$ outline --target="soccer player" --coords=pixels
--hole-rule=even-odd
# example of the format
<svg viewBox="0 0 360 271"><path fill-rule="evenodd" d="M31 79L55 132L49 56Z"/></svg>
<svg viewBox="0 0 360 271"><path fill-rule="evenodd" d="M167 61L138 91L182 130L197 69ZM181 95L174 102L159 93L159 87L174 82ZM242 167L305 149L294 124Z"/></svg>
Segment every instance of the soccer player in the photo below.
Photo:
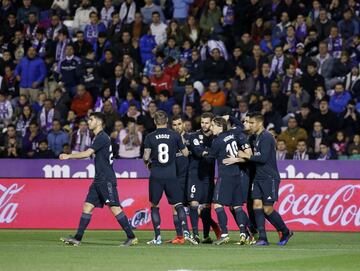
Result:
<svg viewBox="0 0 360 271"><path fill-rule="evenodd" d="M138 241L132 230L127 217L121 207L117 190L117 181L115 173L113 169L113 157L111 141L108 135L102 130L105 123L105 118L103 114L99 112L95 112L90 115L88 122L89 129L93 131L95 137L90 148L85 151L73 154L60 154L60 160L88 158L94 154L95 156L95 175L94 180L89 189L84 205L78 229L74 237L61 238L61 241L67 244L76 246L80 245L82 238L91 218L93 210L97 207L101 208L105 205L108 205L111 211L127 235L127 240L122 244L125 246L137 245Z"/></svg>
<svg viewBox="0 0 360 271"><path fill-rule="evenodd" d="M176 173L177 177L180 187L182 198L182 202L185 207L187 204L187 199L186 192L187 182L188 168L189 162L188 157L184 156L180 149L176 154ZM183 234L182 226L179 219L175 208L173 208L173 219L176 232L177 236L172 240L169 241L169 243L176 244L182 244L185 242ZM179 116L175 116L172 120L172 129L180 135L183 142L186 147L186 143L188 136L184 129L184 124L182 118Z"/></svg>
<svg viewBox="0 0 360 271"><path fill-rule="evenodd" d="M277 167L276 159L275 140L271 133L265 130L263 123L264 123L264 119L261 113L255 112L250 114L249 124L251 133L256 135L253 148L253 155L242 151L237 152L239 157L255 164L256 170L252 190L253 206L256 223L259 234L259 239L255 245L264 246L269 245L267 238L265 227L265 217L275 227L277 231L282 233L278 245L285 246L293 234L293 232L288 229L280 215L273 207L274 203L278 200L278 192L280 181L280 176Z"/></svg>
<svg viewBox="0 0 360 271"><path fill-rule="evenodd" d="M212 120L211 128L212 132L216 137L214 140L211 148L208 157L213 157L217 160L218 168L218 179L216 183L213 200L215 210L217 214L221 230L221 238L214 243L217 245L225 244L230 240L227 227L227 216L224 209L224 206L232 207L235 213L236 222L240 230L240 245L245 245L247 240L246 229L247 217L245 212L243 211L242 206L246 201L245 192L248 188L248 178L243 176L245 172L241 170L238 164L227 165L223 164L223 160L229 156L235 158L237 154L239 147L243 149L245 153L251 153L250 145L248 144L245 136L241 137L242 125L241 123L233 123L239 125L232 129L228 130L227 123L228 116L216 117ZM243 178L245 182L242 181Z"/></svg>
<svg viewBox="0 0 360 271"><path fill-rule="evenodd" d="M212 144L213 136L210 129L211 125L211 121L214 116L212 113L203 113L201 116L201 129L195 132L190 135L188 144L190 152L188 179L187 193L189 204L189 212L194 238L198 241L200 241L198 234L198 221L199 217L198 210L201 203L201 211L200 213L203 225L203 235L204 239L202 243L212 244L212 240L209 235L211 226L219 240L221 233L218 225L211 217L211 206L214 188L215 163L204 158L204 155L207 154Z"/></svg>
<svg viewBox="0 0 360 271"><path fill-rule="evenodd" d="M187 157L189 153L182 140L179 134L167 128L168 120L167 114L164 111L160 110L155 113L154 120L156 127L155 131L146 136L144 146L144 154L143 158L146 165L150 168L149 189L149 197L151 204L151 216L156 238L146 243L152 245L161 245L162 243L160 232L160 221L159 204L164 190L170 205L171 204L176 211L183 229L184 239L192 244L196 245L199 243L190 235L187 224L187 219L182 200L181 189L176 174L176 153L180 150L185 157Z"/></svg>

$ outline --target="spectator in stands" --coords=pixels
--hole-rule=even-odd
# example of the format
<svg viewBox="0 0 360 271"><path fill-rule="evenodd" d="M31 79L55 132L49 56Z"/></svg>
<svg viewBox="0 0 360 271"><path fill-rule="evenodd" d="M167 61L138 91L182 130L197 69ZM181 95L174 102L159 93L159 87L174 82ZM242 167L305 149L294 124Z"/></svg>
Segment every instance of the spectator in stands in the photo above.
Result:
<svg viewBox="0 0 360 271"><path fill-rule="evenodd" d="M185 64L185 66L188 70L191 75L192 80L195 81L202 81L204 78L204 64L200 57L200 52L194 49L191 54L191 60Z"/></svg>
<svg viewBox="0 0 360 271"><path fill-rule="evenodd" d="M284 160L291 159L291 155L288 153L286 144L285 140L281 139L279 139L277 140L276 149L276 160Z"/></svg>
<svg viewBox="0 0 360 271"><path fill-rule="evenodd" d="M272 83L275 79L275 75L271 73L270 65L268 62L264 62L261 66L261 70L259 76L257 77L255 89L258 94L264 97L270 94L271 86Z"/></svg>
<svg viewBox="0 0 360 271"><path fill-rule="evenodd" d="M29 105L25 105L19 119L18 119L16 127L16 131L23 137L24 137L29 127L30 123L34 121L34 115L32 111L32 109ZM0 101L1 99L1 92L0 94ZM0 105L0 110L1 108L1 103Z"/></svg>
<svg viewBox="0 0 360 271"><path fill-rule="evenodd" d="M131 36L134 40L140 40L141 38L142 37L148 33L148 28L149 30L148 24L144 23L143 20L142 14L140 12L136 12L135 14L134 21L126 26L126 29L130 32Z"/></svg>
<svg viewBox="0 0 360 271"><path fill-rule="evenodd" d="M117 110L117 101L115 97L116 96L111 96L111 91L109 87L105 86L102 91L101 96L97 97L97 99L94 106L94 111L97 112L103 112L104 110L104 105L105 101L109 100L114 110Z"/></svg>
<svg viewBox="0 0 360 271"><path fill-rule="evenodd" d="M36 48L30 47L27 52L27 56L22 58L20 62L17 66L15 71L15 75L18 81L20 81L20 94L25 95L30 98L30 101L35 101L39 90L45 79L46 73L46 69L44 61L41 58L37 57Z"/></svg>
<svg viewBox="0 0 360 271"><path fill-rule="evenodd" d="M113 5L111 0L104 0L104 5L102 9L101 10L100 14L101 20L107 29L111 24L112 18L112 13L115 12L115 9Z"/></svg>
<svg viewBox="0 0 360 271"><path fill-rule="evenodd" d="M157 12L159 15L162 22L166 21L162 10L160 6L154 4L152 0L145 0L145 6L141 8L141 12L143 19L143 21L144 23L149 25L152 21L152 16L154 12Z"/></svg>
<svg viewBox="0 0 360 271"><path fill-rule="evenodd" d="M124 71L122 66L121 65L117 65L114 70L114 77L110 78L108 83L111 91L111 96L115 96L118 101L120 102L126 98L127 93L130 88L130 82L124 75Z"/></svg>
<svg viewBox="0 0 360 271"><path fill-rule="evenodd" d="M342 156L347 154L347 144L345 135L343 131L337 131L335 135L335 137L332 141L331 148L333 149L337 156Z"/></svg>
<svg viewBox="0 0 360 271"><path fill-rule="evenodd" d="M341 129L345 130L346 135L351 137L352 136L360 131L360 122L359 124L360 117L360 113L357 112L355 107L356 105L354 100L350 100L346 107L346 110L342 113L340 117L339 117L342 122Z"/></svg>
<svg viewBox="0 0 360 271"><path fill-rule="evenodd" d="M92 12L96 12L96 11L95 7L91 6L91 4L90 0L82 0L81 3L80 7L76 10L74 18L72 27L74 30L75 31L80 30L84 31L85 27L90 23L90 13Z"/></svg>
<svg viewBox="0 0 360 271"><path fill-rule="evenodd" d="M72 100L71 106L71 110L73 110L79 119L80 118L85 117L89 109L93 108L93 99L88 91L86 90L84 85L78 85L77 88L76 94Z"/></svg>
<svg viewBox="0 0 360 271"><path fill-rule="evenodd" d="M288 56L284 54L284 51L281 45L279 45L274 48L274 55L270 56L269 59L271 70L270 68L271 75L275 76L280 76L284 75L285 71L285 69L284 68L288 66L292 63L293 63L293 59Z"/></svg>
<svg viewBox="0 0 360 271"><path fill-rule="evenodd" d="M320 40L324 40L326 38L330 35L330 31L331 27L336 25L336 23L330 19L328 13L326 9L320 9L318 18L316 19L315 24L314 24L317 30L319 37Z"/></svg>
<svg viewBox="0 0 360 271"><path fill-rule="evenodd" d="M158 94L163 90L167 90L171 96L172 92L173 93L172 81L170 76L166 74L165 74L160 65L158 65L154 67L154 76L151 77L151 86L153 86L157 95Z"/></svg>
<svg viewBox="0 0 360 271"><path fill-rule="evenodd" d="M276 133L280 133L281 132L281 128L282 122L281 116L278 111L273 110L273 105L270 99L266 98L262 100L262 108L261 113L264 117L264 125L265 129L274 128Z"/></svg>
<svg viewBox="0 0 360 271"><path fill-rule="evenodd" d="M202 30L202 31L206 32L210 34L218 34L222 33L223 30L221 26L221 13L220 9L217 5L216 1L214 0L210 0L204 10L201 16L199 25Z"/></svg>
<svg viewBox="0 0 360 271"><path fill-rule="evenodd" d="M216 106L215 107L225 106L226 104L226 97L223 91L221 90L217 81L212 81L209 83L209 87L208 89L201 98L201 101L207 101L212 107Z"/></svg>
<svg viewBox="0 0 360 271"><path fill-rule="evenodd" d="M266 97L271 101L273 106L272 106L275 111L279 112L281 116L282 116L286 115L287 111L287 109L288 97L284 94L281 91L279 82L275 81L271 83L270 90L271 92Z"/></svg>
<svg viewBox="0 0 360 271"><path fill-rule="evenodd" d="M21 136L17 135L15 126L12 124L8 124L5 130L2 131L6 131L5 133L0 135L0 151L3 155L7 155L14 156L16 153L16 158L18 155L18 149L21 149L22 145L22 141ZM13 148L16 147L15 149Z"/></svg>
<svg viewBox="0 0 360 271"><path fill-rule="evenodd" d="M222 81L228 79L231 72L229 63L221 56L219 48L215 48L211 50L211 57L207 59L204 63L204 75L205 83L211 81L209 80L213 80Z"/></svg>
<svg viewBox="0 0 360 271"><path fill-rule="evenodd" d="M282 79L282 87L281 92L287 96L290 96L292 92L293 85L297 78L295 74L296 69L294 64L290 63L290 64L284 67L285 71L285 74Z"/></svg>
<svg viewBox="0 0 360 271"><path fill-rule="evenodd" d="M236 107L237 103L241 100L246 97L252 92L255 90L255 80L251 74L249 74L245 73L244 67L240 65L239 65L235 67L235 76L233 80L232 81L232 87L231 91L228 96L228 103L234 107Z"/></svg>
<svg viewBox="0 0 360 271"><path fill-rule="evenodd" d="M25 158L33 158L37 150L39 145L42 140L46 140L46 135L40 131L39 127L37 123L38 122L31 122L29 125L29 129L28 129L23 137L22 144L22 148L21 152Z"/></svg>
<svg viewBox="0 0 360 271"><path fill-rule="evenodd" d="M135 18L135 14L137 9L136 2L132 0L127 0L123 2L120 9L120 18L123 23L127 25L128 25L134 22Z"/></svg>
<svg viewBox="0 0 360 271"><path fill-rule="evenodd" d="M308 160L310 159L310 155L308 154L307 149L306 140L302 139L299 139L296 146L296 149L293 156L293 160Z"/></svg>
<svg viewBox="0 0 360 271"><path fill-rule="evenodd" d="M66 55L66 49L67 45L71 43L71 40L70 40L68 31L65 29L61 29L58 33L58 38L56 42L55 49L55 61L57 65L56 68L57 71L59 71L60 65L61 62L65 59Z"/></svg>
<svg viewBox="0 0 360 271"><path fill-rule="evenodd" d="M51 149L49 149L48 142L45 138L44 140L41 140L38 145L38 149L34 154L33 158L38 159L52 159L57 158L57 157Z"/></svg>
<svg viewBox="0 0 360 271"><path fill-rule="evenodd" d="M66 46L65 57L61 62L60 65L60 79L61 81L64 85L68 93L73 97L76 93L76 87L79 82L78 76L79 72L77 72L78 67L80 63L80 59L74 55L74 50L73 45L69 44Z"/></svg>
<svg viewBox="0 0 360 271"><path fill-rule="evenodd" d="M301 81L305 90L307 91L310 96L312 101L314 100L315 92L316 87L320 86L325 87L325 82L324 77L317 72L317 63L314 61L309 61L307 65L307 68L301 79Z"/></svg>
<svg viewBox="0 0 360 271"><path fill-rule="evenodd" d="M298 112L295 116L299 126L307 131L311 131L311 130L313 127L313 121L314 123L313 115L310 105L306 103L304 103L300 108L300 112Z"/></svg>
<svg viewBox="0 0 360 271"><path fill-rule="evenodd" d="M85 40L84 33L83 31L77 31L76 34L76 40L73 44L74 53L77 57L81 58L85 57L88 52L91 51L92 51L92 46L89 42Z"/></svg>
<svg viewBox="0 0 360 271"><path fill-rule="evenodd" d="M122 158L136 158L140 157L140 148L142 141L142 134L137 128L135 119L131 118L129 118L127 122L127 126L126 128L121 130L119 134L119 140L120 144L119 149L119 157Z"/></svg>
<svg viewBox="0 0 360 271"><path fill-rule="evenodd" d="M106 27L103 23L99 21L99 17L97 12L96 11L92 11L89 15L90 21L85 27L84 32L85 40L89 42L90 44L94 46L97 41L98 36L100 32L104 32L106 31Z"/></svg>
<svg viewBox="0 0 360 271"><path fill-rule="evenodd" d="M320 152L318 156L317 155L317 160L332 160L337 158L332 152L330 148L330 146L328 142L323 141L320 145Z"/></svg>
<svg viewBox="0 0 360 271"><path fill-rule="evenodd" d="M322 141L328 141L328 137L324 131L322 126L321 122L317 121L315 121L313 125L313 129L309 134L308 140L307 143L309 153L316 157L317 157L320 152L320 145Z"/></svg>
<svg viewBox="0 0 360 271"><path fill-rule="evenodd" d="M302 128L299 128L296 120L295 117L290 117L288 120L288 125L286 130L280 133L278 139L282 139L286 142L287 150L290 155L293 155L294 151L295 151L298 140L301 139L307 140L308 136L306 131Z"/></svg>
<svg viewBox="0 0 360 271"><path fill-rule="evenodd" d="M159 12L155 11L152 14L152 22L150 25L151 32L155 37L155 39L157 46L163 46L166 41L167 37L167 31L166 33L167 27L167 25L161 21L160 14Z"/></svg>
<svg viewBox="0 0 360 271"><path fill-rule="evenodd" d="M302 86L300 81L295 81L293 85L293 92L289 97L287 108L288 113L292 113L294 114L300 112L300 109L303 104L309 103L310 99L310 97L306 90L304 90Z"/></svg>
<svg viewBox="0 0 360 271"><path fill-rule="evenodd" d="M201 31L197 21L196 20L194 16L190 15L187 18L186 24L183 26L182 30L184 37L185 40L190 40L193 44L198 45L198 44L200 40L200 35Z"/></svg>
<svg viewBox="0 0 360 271"><path fill-rule="evenodd" d="M329 105L330 110L338 115L345 111L346 109L347 103L351 100L351 96L349 92L344 90L344 85L341 83L337 83L335 86L335 90L334 94L330 96L330 100Z"/></svg>
<svg viewBox="0 0 360 271"><path fill-rule="evenodd" d="M359 134L355 134L352 139L352 142L349 144L348 149L347 151L350 156L353 155L359 155L360 153L360 136Z"/></svg>
<svg viewBox="0 0 360 271"><path fill-rule="evenodd" d="M65 119L68 113L70 106L71 101L70 97L65 91L65 90L60 87L57 87L54 91L54 107L55 111L59 112L60 116L60 119L63 120Z"/></svg>
<svg viewBox="0 0 360 271"><path fill-rule="evenodd" d="M71 147L72 153L75 153L85 151L91 146L92 140L90 132L86 120L83 119L79 121L79 128L75 131L72 133L71 140Z"/></svg>
<svg viewBox="0 0 360 271"><path fill-rule="evenodd" d="M318 73L323 76L325 80L327 80L331 79L334 61L334 58L329 54L328 49L328 44L325 42L320 42L319 45L319 54L316 55L314 59L316 61L317 65Z"/></svg>
<svg viewBox="0 0 360 271"><path fill-rule="evenodd" d="M121 103L120 104L118 111L121 117L122 116L129 110L130 105L135 105L139 111L140 109L140 104L135 98L135 93L132 91L128 91L126 97L126 99Z"/></svg>
<svg viewBox="0 0 360 271"><path fill-rule="evenodd" d="M13 116L13 109L11 104L9 100L6 99L6 95L4 92L0 92L0 129L7 126L10 123Z"/></svg>
<svg viewBox="0 0 360 271"><path fill-rule="evenodd" d="M148 113L147 111L143 119L144 124L145 122L145 127L148 132L151 132L155 130L156 128L154 121L154 117L157 110L158 109L155 101L151 101L148 106Z"/></svg>
<svg viewBox="0 0 360 271"><path fill-rule="evenodd" d="M186 81L185 86L185 93L183 97L182 104L182 111L184 111L185 113L186 107L186 106L190 106L193 107L196 114L199 114L201 111L200 96L197 89L195 89L192 82L190 81Z"/></svg>
<svg viewBox="0 0 360 271"><path fill-rule="evenodd" d="M34 13L37 15L39 14L39 8L33 5L31 0L23 0L22 3L23 3L23 7L21 7L18 9L17 16L16 16L18 21L23 24L29 23L28 22L28 17L29 13L33 12Z"/></svg>
<svg viewBox="0 0 360 271"><path fill-rule="evenodd" d="M142 64L144 64L148 61L151 61L154 57L155 56L154 52L156 49L157 44L155 40L155 36L151 33L151 29L149 29L147 33L141 37L139 45L140 46L141 60Z"/></svg>
<svg viewBox="0 0 360 271"><path fill-rule="evenodd" d="M54 120L52 124L52 130L48 133L47 138L48 144L49 142L49 147L54 153L57 156L61 153L63 149L63 145L69 142L69 138L67 134L62 130L61 125L59 120Z"/></svg>
<svg viewBox="0 0 360 271"><path fill-rule="evenodd" d="M163 110L169 115L171 114L171 110L173 105L174 105L175 101L170 95L168 90L164 89L165 90L161 90L159 94L159 99L157 105L158 109Z"/></svg>
<svg viewBox="0 0 360 271"><path fill-rule="evenodd" d="M343 10L343 19L338 22L338 26L341 37L345 39L345 41L347 41L351 39L354 35L358 35L359 33L359 23L357 19L353 16L353 12L350 8Z"/></svg>
<svg viewBox="0 0 360 271"><path fill-rule="evenodd" d="M41 130L45 133L49 132L53 126L53 122L54 120L58 120L60 119L60 115L58 111L54 109L53 101L51 99L47 99L44 101L44 105L42 109L38 114L37 120L40 125Z"/></svg>
<svg viewBox="0 0 360 271"><path fill-rule="evenodd" d="M118 114L116 110L114 110L112 103L108 100L107 99L104 103L103 113L104 113L106 118L105 125L105 129L104 127L105 132L109 134L110 135L114 128L114 125L117 120L120 120L120 116Z"/></svg>

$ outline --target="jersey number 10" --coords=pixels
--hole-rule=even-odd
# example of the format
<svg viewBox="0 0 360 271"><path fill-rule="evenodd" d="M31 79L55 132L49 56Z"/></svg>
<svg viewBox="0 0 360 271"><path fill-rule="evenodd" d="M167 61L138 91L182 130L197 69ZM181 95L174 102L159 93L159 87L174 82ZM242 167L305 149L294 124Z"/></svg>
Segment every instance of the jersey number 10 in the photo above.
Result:
<svg viewBox="0 0 360 271"><path fill-rule="evenodd" d="M238 149L237 142L235 141L230 142L232 143L227 144L226 148L226 152L232 157L236 157L237 155Z"/></svg>

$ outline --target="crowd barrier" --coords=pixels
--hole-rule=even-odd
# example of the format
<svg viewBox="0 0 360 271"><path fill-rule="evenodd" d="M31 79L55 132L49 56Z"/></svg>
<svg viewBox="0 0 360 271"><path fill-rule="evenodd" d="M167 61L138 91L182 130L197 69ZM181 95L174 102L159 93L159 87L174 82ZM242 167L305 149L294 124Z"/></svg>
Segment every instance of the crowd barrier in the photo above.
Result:
<svg viewBox="0 0 360 271"><path fill-rule="evenodd" d="M0 228L53 229L73 229L77 227L81 213L82 204L86 196L91 179L54 179L0 178ZM296 231L335 231L354 232L360 230L360 180L338 180L324 179L320 180L286 179L281 181L280 192L280 197L276 207L290 228ZM118 179L118 189L122 205L128 216L132 226L139 229L152 229L150 210L150 206L148 202L148 179ZM107 209L96 209L89 227L91 229L118 229L119 225ZM160 205L162 220L161 225L162 229L173 229L171 208L163 197ZM229 228L233 230L237 229L232 217L228 212L229 222Z"/></svg>

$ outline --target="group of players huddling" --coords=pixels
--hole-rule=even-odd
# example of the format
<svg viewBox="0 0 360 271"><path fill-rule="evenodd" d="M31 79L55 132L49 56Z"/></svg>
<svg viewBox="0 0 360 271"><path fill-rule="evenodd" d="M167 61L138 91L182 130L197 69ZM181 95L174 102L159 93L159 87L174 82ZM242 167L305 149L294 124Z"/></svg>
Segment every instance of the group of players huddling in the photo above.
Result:
<svg viewBox="0 0 360 271"><path fill-rule="evenodd" d="M265 218L271 223L279 234L280 239L278 245L285 246L293 234L287 227L280 215L273 207L278 198L280 179L276 162L275 141L272 135L264 129L262 114L257 112L248 114L243 123L231 116L215 116L211 113L202 113L201 118L201 129L193 133L185 133L182 119L176 116L172 120L172 129L168 128L168 116L164 111L158 110L155 115L156 130L146 136L144 144L144 162L150 170L149 187L149 199L151 206L151 217L155 234L154 239L146 243L150 245L161 245L159 202L164 191L168 201L173 207L173 218L177 236L168 243L182 244L186 241L194 245L201 243L198 229L199 217L203 225L203 238L202 243L220 245L230 241L227 225L228 220L224 207L229 208L239 228L240 234L239 245L252 245L265 246L269 245L265 229ZM95 155L95 176L85 201L78 229L76 235L60 239L65 243L71 245L80 245L84 233L91 219L92 212L95 207L108 206L127 235L127 239L122 245L129 246L139 244L121 207L118 196L116 178L112 165L113 161L110 137L103 131L104 115L97 112L91 114L88 123L95 136L91 147L86 151L74 154L60 154L60 160L75 158L80 159ZM216 210L219 226L211 217L211 206ZM188 207L192 231L191 235L187 222L186 207ZM210 237L210 228L213 228L217 238L214 242ZM218 177L215 184L215 164L218 164ZM242 208L246 205L247 213Z"/></svg>

